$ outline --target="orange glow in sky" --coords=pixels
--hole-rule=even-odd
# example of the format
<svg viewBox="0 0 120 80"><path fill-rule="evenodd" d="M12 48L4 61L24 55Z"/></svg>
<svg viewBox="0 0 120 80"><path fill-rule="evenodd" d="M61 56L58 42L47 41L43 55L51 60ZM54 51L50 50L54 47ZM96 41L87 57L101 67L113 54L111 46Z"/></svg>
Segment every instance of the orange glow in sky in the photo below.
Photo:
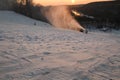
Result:
<svg viewBox="0 0 120 80"><path fill-rule="evenodd" d="M33 0L33 3L38 4L45 5L43 6L54 5L65 5L78 4L84 4L92 2L103 1L111 1L109 0Z"/></svg>
<svg viewBox="0 0 120 80"><path fill-rule="evenodd" d="M71 0L71 1L74 5L75 1L75 0Z"/></svg>

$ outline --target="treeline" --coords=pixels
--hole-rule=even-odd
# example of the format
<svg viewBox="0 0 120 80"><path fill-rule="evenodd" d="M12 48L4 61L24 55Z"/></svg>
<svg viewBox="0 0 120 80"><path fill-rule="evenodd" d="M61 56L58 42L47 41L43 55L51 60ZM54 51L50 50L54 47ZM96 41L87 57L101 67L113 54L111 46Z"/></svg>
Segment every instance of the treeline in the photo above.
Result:
<svg viewBox="0 0 120 80"><path fill-rule="evenodd" d="M15 6L14 4L14 11L25 15L28 16L32 17L31 16L31 12L32 14L31 10L32 6L32 0L19 0L16 4Z"/></svg>
<svg viewBox="0 0 120 80"><path fill-rule="evenodd" d="M13 10L14 5L16 4L16 0L0 0L0 10Z"/></svg>
<svg viewBox="0 0 120 80"><path fill-rule="evenodd" d="M20 1L15 4L17 5L14 5L14 11L18 13L22 14L31 18L39 20L46 22L48 22L44 16L43 15L41 11L42 11L43 7L43 6L39 4L40 5L34 5L32 1L33 0L18 0Z"/></svg>

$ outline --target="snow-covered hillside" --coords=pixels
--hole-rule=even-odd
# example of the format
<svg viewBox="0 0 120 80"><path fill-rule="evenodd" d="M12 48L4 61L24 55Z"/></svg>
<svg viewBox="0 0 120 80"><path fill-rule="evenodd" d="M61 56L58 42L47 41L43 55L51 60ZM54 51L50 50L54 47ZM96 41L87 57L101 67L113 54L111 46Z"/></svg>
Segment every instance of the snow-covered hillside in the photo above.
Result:
<svg viewBox="0 0 120 80"><path fill-rule="evenodd" d="M89 32L88 34L84 34L76 31L60 29L57 29L46 23L40 22L15 13L14 12L4 11L0 11L0 80L119 80L120 78L120 32L116 31L110 32L112 33L94 32Z"/></svg>

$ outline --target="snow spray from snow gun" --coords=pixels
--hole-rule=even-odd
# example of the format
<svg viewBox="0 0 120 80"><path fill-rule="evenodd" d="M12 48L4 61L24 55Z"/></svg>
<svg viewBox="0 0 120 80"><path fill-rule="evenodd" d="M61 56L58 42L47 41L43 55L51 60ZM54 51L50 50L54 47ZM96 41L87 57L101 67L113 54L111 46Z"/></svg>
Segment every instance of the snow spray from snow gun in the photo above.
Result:
<svg viewBox="0 0 120 80"><path fill-rule="evenodd" d="M87 33L87 30L80 25L74 18L71 14L70 10L68 6L46 6L48 7L43 7L41 10L41 12L45 18L49 21L49 23L58 28L61 28L74 30L82 32Z"/></svg>

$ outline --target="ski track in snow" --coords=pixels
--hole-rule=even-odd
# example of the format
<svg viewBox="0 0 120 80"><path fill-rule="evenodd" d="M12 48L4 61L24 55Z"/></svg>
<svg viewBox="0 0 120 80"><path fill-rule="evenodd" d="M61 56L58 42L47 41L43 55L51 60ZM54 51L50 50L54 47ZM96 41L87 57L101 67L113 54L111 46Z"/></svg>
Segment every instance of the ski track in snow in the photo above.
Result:
<svg viewBox="0 0 120 80"><path fill-rule="evenodd" d="M118 31L114 31L110 33L98 32L90 32L87 34L85 34L78 32L70 30L58 29L54 28L50 25L46 23L34 20L18 14L8 11L0 11L0 80L120 80L120 32ZM34 25L34 22L36 22L36 25Z"/></svg>

